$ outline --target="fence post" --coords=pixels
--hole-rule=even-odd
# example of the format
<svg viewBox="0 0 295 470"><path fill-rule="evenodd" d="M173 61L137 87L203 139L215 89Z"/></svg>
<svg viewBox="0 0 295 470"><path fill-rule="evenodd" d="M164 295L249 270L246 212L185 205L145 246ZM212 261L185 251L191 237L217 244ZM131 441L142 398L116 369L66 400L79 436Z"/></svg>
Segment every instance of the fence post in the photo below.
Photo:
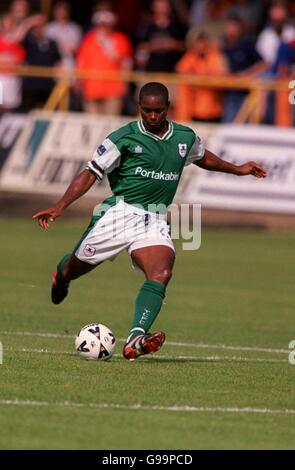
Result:
<svg viewBox="0 0 295 470"><path fill-rule="evenodd" d="M290 127L292 126L291 105L289 99L289 91L288 89L285 91L277 91L275 95L276 99L275 100L275 125L279 126Z"/></svg>

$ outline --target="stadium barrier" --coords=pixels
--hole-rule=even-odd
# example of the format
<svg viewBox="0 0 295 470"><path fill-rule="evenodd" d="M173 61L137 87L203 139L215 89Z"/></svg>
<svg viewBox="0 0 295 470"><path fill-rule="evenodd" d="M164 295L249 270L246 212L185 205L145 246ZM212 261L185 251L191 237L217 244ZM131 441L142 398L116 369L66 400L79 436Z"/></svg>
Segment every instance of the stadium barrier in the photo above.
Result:
<svg viewBox="0 0 295 470"><path fill-rule="evenodd" d="M20 133L25 126L28 119L26 115L20 114L4 114L0 120L0 173L2 167L3 167L8 156Z"/></svg>
<svg viewBox="0 0 295 470"><path fill-rule="evenodd" d="M247 122L254 124L261 122L263 104L266 92L275 92L275 125L290 127L293 121L290 82L287 80L265 80L251 79L234 75L216 76L200 76L185 74L159 73L151 73L131 71L111 72L104 72L82 71L75 70L69 73L64 70L56 68L24 66L8 66L0 65L0 73L12 73L23 77L28 76L44 78L50 77L56 79L56 84L44 107L47 111L58 109L64 111L69 111L69 101L71 85L74 79L80 80L90 79L120 81L138 83L145 83L151 81L159 81L168 84L180 86L189 85L210 88L221 91L228 90L244 90L248 92L243 104L235 119L235 123L241 124ZM175 120L184 120L182 109L179 107L175 109Z"/></svg>
<svg viewBox="0 0 295 470"><path fill-rule="evenodd" d="M270 126L236 125L209 125L194 123L188 123L204 140L206 147L225 158L238 164L250 160L256 160L268 169L268 178L261 180L249 176L241 178L221 173L204 171L192 165L185 169L175 200L179 204L183 203L190 204L201 203L203 209L211 209L276 214L295 214L295 196L294 191L295 161L292 157L295 145L295 133L290 129L274 128ZM63 193L73 178L84 168L86 163L91 157L93 152L109 133L129 122L131 118L121 117L111 117L106 120L104 116L91 116L84 113L68 113L58 112L35 111L28 116L24 127L9 155L0 175L0 191L24 194L47 195L56 198ZM102 184L94 186L84 197L101 201L111 192L105 178Z"/></svg>
<svg viewBox="0 0 295 470"><path fill-rule="evenodd" d="M206 144L208 148L225 159L239 165L246 161L253 160L258 162L267 169L268 175L266 179L259 179L248 176L242 178L218 172L211 172L203 171L193 166L189 172L184 173L184 177L180 191L179 198L182 202L199 201L204 208L237 211L259 212L277 214L295 214L295 191L294 187L295 173L295 161L294 156L295 134L292 129L276 128L269 126L237 125L218 125L210 134Z"/></svg>

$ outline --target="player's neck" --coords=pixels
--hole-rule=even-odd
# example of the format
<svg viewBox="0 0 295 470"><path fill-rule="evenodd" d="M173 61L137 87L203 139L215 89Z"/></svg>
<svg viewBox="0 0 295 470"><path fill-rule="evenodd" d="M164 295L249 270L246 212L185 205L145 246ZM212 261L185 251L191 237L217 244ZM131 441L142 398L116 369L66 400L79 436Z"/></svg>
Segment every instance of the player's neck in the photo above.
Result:
<svg viewBox="0 0 295 470"><path fill-rule="evenodd" d="M149 126L147 123L143 122L144 127L146 131L156 135L159 137L163 137L167 132L169 128L169 123L166 119L163 123L159 124L159 126Z"/></svg>

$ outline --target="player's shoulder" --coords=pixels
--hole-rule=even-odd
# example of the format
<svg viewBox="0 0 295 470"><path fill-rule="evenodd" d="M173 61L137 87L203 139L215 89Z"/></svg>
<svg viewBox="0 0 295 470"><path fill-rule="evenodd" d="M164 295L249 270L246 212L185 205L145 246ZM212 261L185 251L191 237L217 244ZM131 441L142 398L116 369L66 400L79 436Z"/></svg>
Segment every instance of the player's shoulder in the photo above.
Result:
<svg viewBox="0 0 295 470"><path fill-rule="evenodd" d="M174 131L176 133L183 133L184 136L191 137L194 145L194 142L199 143L203 140L195 130L188 126L174 122L173 121Z"/></svg>
<svg viewBox="0 0 295 470"><path fill-rule="evenodd" d="M195 138L196 136L196 134L194 130L188 126L175 122L173 122L173 124L174 132L179 133L187 134L189 137L189 135Z"/></svg>
<svg viewBox="0 0 295 470"><path fill-rule="evenodd" d="M132 135L138 133L138 128L137 121L132 121L125 125L109 134L108 138L114 143L116 143L122 139L127 138Z"/></svg>

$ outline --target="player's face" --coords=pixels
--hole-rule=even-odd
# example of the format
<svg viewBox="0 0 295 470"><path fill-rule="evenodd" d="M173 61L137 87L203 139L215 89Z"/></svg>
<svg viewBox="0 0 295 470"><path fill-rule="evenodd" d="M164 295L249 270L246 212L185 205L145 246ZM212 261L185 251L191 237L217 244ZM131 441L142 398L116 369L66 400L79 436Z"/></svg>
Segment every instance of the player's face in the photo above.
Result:
<svg viewBox="0 0 295 470"><path fill-rule="evenodd" d="M169 107L169 103L167 103L164 97L158 96L144 96L139 105L140 113L146 129L151 132L157 132L162 130L166 124L166 120Z"/></svg>

